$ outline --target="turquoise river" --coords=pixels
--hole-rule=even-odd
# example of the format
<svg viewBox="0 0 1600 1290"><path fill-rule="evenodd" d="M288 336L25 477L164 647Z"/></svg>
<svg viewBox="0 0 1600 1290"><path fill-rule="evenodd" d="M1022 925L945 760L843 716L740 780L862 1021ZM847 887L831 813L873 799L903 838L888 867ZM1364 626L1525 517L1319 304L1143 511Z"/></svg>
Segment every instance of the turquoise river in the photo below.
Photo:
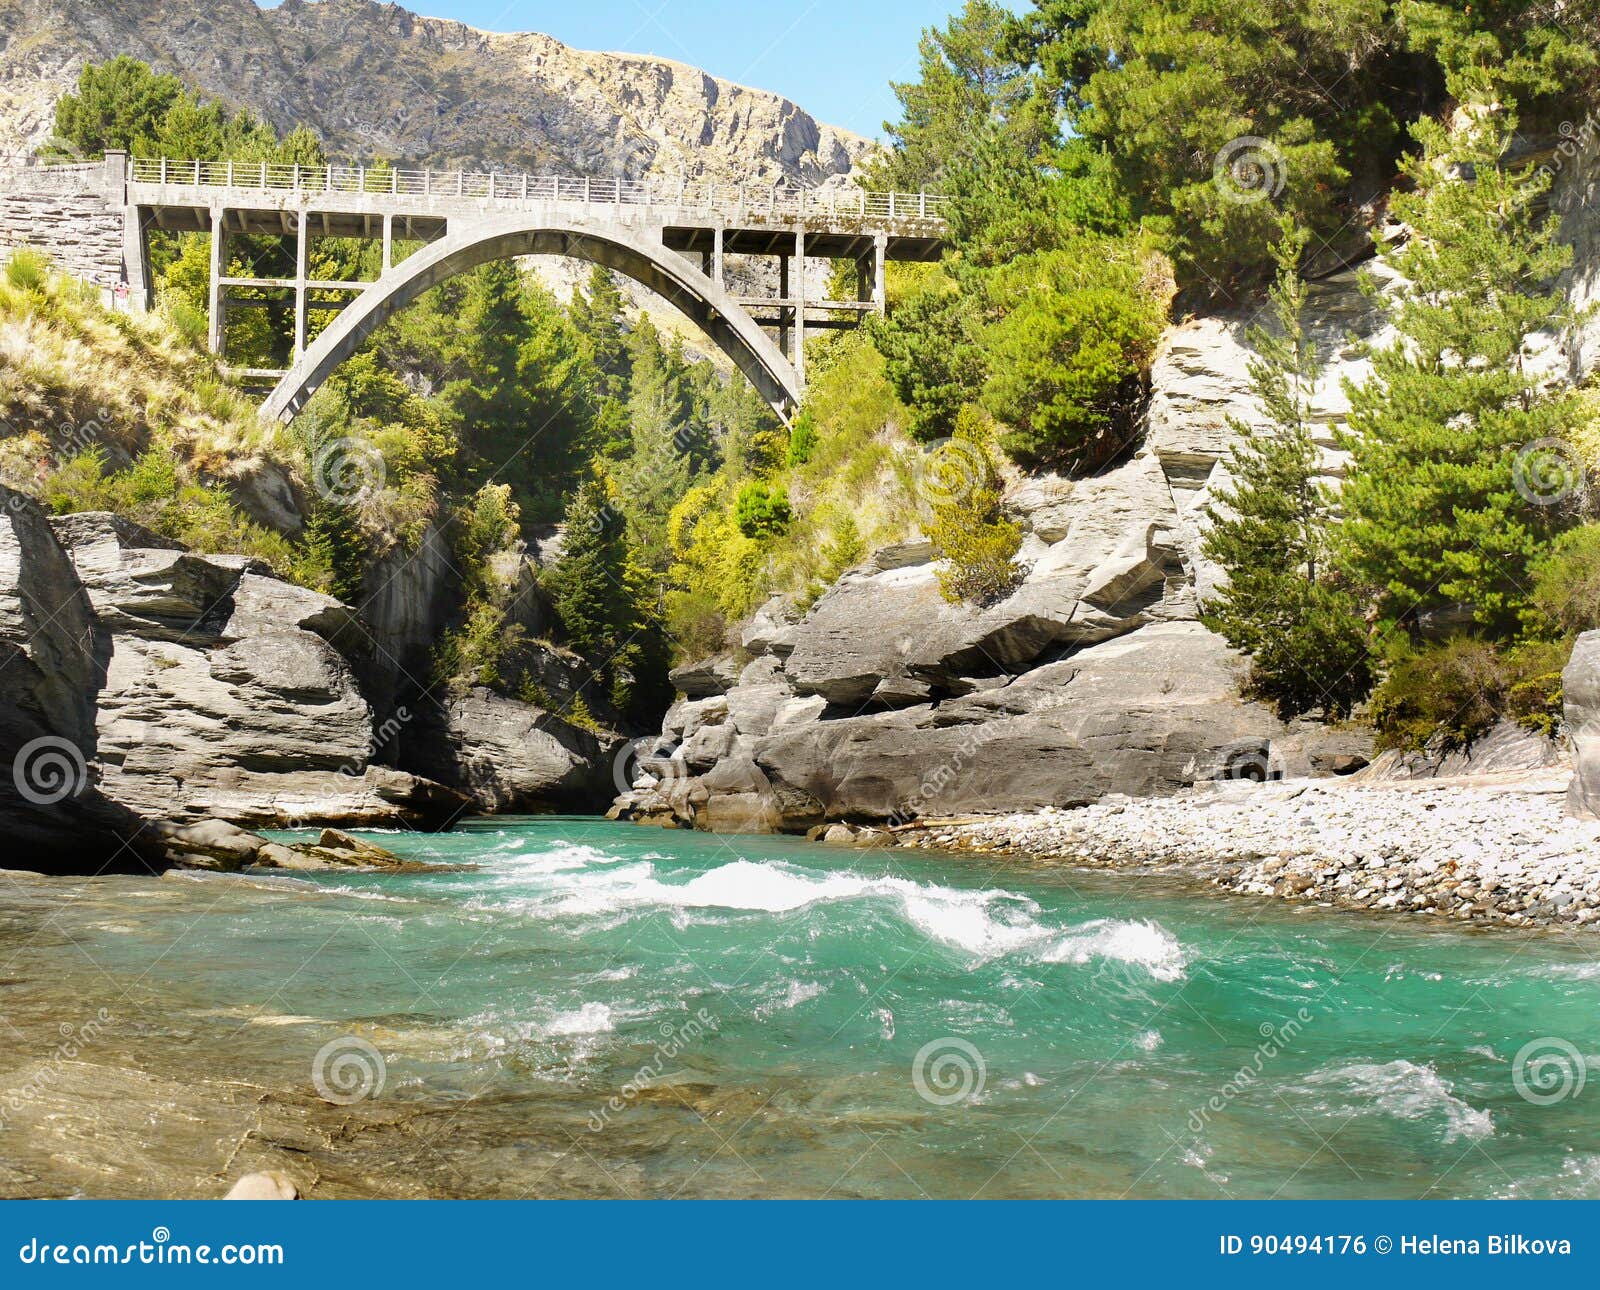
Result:
<svg viewBox="0 0 1600 1290"><path fill-rule="evenodd" d="M937 853L832 849L783 838L722 838L551 818L484 822L444 837L372 835L410 858L478 867L424 875L60 880L0 883L0 1012L14 1036L5 1080L45 1085L0 1122L0 1153L11 1194L145 1194L222 1186L242 1166L287 1168L312 1194L900 1197L1526 1197L1600 1195L1600 1080L1586 1079L1600 1049L1600 937L1582 933L1489 931L1228 896L1151 877Z"/></svg>

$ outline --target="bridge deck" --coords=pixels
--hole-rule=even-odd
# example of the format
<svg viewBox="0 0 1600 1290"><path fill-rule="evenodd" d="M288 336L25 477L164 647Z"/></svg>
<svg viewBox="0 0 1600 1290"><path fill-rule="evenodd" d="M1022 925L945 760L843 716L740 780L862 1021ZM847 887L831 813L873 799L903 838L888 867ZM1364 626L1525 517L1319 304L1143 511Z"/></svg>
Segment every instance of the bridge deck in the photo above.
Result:
<svg viewBox="0 0 1600 1290"><path fill-rule="evenodd" d="M909 261L936 261L947 228L943 216L947 199L929 194L868 193L861 189L758 187L698 183L639 183L493 173L412 171L357 167L304 167L135 159L129 164L128 205L150 211L156 226L177 231L210 231L213 210L225 210L229 232L278 236L294 231L293 215L306 210L315 235L377 238L387 218L398 237L427 241L442 236L450 222L521 212L567 221L591 221L661 229L668 248L689 253L710 251L719 228L726 254L772 255L783 253L803 231L810 255L853 259L881 233L889 236L887 259Z"/></svg>

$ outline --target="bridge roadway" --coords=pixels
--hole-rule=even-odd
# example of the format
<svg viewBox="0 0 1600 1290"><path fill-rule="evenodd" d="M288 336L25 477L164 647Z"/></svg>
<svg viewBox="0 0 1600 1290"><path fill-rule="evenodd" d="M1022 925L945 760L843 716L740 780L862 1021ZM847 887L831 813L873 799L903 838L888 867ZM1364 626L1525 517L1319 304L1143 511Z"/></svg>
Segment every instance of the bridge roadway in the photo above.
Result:
<svg viewBox="0 0 1600 1290"><path fill-rule="evenodd" d="M936 261L943 250L945 199L923 194L870 193L854 188L750 187L700 182L635 182L511 174L134 159L126 162L124 266L134 301L148 305L151 291L148 244L151 229L213 233L211 252L210 346L224 354L229 308L261 305L268 294L293 293L295 320L294 356L290 371L254 374L277 379L265 412L287 421L385 319L434 285L492 259L548 253L575 257L618 270L666 298L700 326L781 413L799 403L805 388L804 344L808 330L856 326L865 314L884 311L886 263ZM382 273L373 282L324 281L310 276L310 249L318 237L363 238L382 242ZM227 276L229 240L242 235L293 240L296 272L286 277ZM820 258L857 265L855 300L809 299L804 263ZM779 285L774 296L740 297L727 285L729 256L777 260ZM332 307L339 315L308 345L308 314Z"/></svg>

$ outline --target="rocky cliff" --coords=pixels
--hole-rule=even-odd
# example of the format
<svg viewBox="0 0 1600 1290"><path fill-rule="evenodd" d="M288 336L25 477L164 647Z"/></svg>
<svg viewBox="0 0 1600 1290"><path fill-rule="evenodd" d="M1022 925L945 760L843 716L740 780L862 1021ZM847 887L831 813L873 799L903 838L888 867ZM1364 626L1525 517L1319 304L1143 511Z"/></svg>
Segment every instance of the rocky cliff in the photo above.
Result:
<svg viewBox="0 0 1600 1290"><path fill-rule="evenodd" d="M235 106L248 107L283 132L303 124L318 132L336 155L352 158L388 157L408 164L626 177L718 177L754 183L817 183L849 170L870 145L858 136L822 124L781 96L739 86L679 63L649 57L577 51L539 34L493 34L368 0L292 0L265 10L251 0L0 0L0 150L29 151L48 136L54 103L84 65L127 53Z"/></svg>
<svg viewBox="0 0 1600 1290"><path fill-rule="evenodd" d="M374 627L341 602L283 581L258 562L243 557L200 556L114 515L86 512L52 520L27 496L0 487L0 759L9 771L0 783L0 812L13 844L12 863L71 869L96 868L108 862L166 864L177 854L193 863L266 845L233 827L376 826L430 829L447 826L468 811L570 806L593 809L611 794L611 738L580 730L531 705L474 693L455 701L395 703L373 681ZM405 751L427 750L429 778L400 768ZM284 855L278 862L293 868L307 860Z"/></svg>

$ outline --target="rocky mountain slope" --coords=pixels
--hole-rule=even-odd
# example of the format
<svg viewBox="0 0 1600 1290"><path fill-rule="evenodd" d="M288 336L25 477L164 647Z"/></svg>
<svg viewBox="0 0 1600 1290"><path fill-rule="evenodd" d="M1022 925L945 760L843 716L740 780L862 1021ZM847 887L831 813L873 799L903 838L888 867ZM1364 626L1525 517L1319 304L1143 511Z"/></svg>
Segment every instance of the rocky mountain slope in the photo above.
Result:
<svg viewBox="0 0 1600 1290"><path fill-rule="evenodd" d="M321 135L336 156L385 157L416 165L539 171L607 177L717 177L756 183L820 183L851 168L871 145L860 137L824 124L780 96L730 83L680 63L643 56L578 51L540 34L494 34L367 0L288 0L276 9L259 9L253 0L0 0L0 150L29 151L48 136L54 103L84 65L127 53L236 106L248 107L283 131L305 124Z"/></svg>

